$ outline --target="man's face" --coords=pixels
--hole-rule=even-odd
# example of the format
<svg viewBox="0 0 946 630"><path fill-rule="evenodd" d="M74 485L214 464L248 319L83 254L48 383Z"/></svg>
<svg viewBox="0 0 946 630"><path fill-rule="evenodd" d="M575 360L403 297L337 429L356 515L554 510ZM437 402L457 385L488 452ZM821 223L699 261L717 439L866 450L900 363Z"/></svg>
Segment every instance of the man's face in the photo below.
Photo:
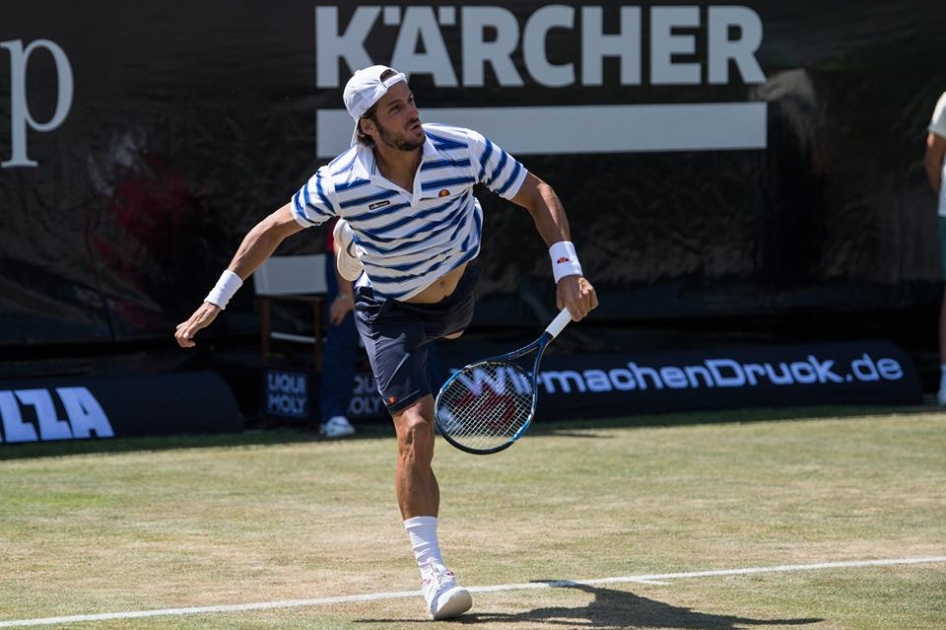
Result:
<svg viewBox="0 0 946 630"><path fill-rule="evenodd" d="M419 120L419 113L415 105L413 95L406 83L402 81L392 86L378 102L374 119L362 127L365 132L372 136L377 144L403 151L413 151L422 146L425 140L425 134Z"/></svg>

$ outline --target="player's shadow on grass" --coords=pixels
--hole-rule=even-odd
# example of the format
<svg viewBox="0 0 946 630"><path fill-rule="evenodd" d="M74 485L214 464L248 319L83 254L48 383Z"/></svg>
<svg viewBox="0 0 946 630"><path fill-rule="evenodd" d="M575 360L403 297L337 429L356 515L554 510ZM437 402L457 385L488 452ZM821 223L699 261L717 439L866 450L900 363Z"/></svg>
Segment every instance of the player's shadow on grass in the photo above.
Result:
<svg viewBox="0 0 946 630"><path fill-rule="evenodd" d="M624 591L556 581L553 587L575 589L594 595L593 601L586 606L568 607L567 606L539 608L514 614L472 613L461 617L456 621L466 623L481 623L486 622L536 624L574 628L614 629L645 628L671 628L683 630L739 630L747 627L766 626L798 626L816 623L824 620L815 618L781 619L755 619L730 615L709 614L682 607L674 606Z"/></svg>

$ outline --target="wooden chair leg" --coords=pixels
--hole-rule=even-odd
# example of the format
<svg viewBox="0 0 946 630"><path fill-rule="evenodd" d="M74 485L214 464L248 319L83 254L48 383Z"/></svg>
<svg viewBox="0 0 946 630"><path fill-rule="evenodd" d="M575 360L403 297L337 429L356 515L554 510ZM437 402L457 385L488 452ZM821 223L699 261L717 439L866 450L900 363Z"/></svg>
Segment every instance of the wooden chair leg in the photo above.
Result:
<svg viewBox="0 0 946 630"><path fill-rule="evenodd" d="M322 310L323 302L320 300L314 304L314 314L313 329L315 357L315 370L320 374L322 370L323 336L324 332L322 326Z"/></svg>
<svg viewBox="0 0 946 630"><path fill-rule="evenodd" d="M268 299L263 299L259 301L260 315L260 329L261 339L260 341L261 353L264 365L268 364L270 355L270 344L271 322L270 304Z"/></svg>

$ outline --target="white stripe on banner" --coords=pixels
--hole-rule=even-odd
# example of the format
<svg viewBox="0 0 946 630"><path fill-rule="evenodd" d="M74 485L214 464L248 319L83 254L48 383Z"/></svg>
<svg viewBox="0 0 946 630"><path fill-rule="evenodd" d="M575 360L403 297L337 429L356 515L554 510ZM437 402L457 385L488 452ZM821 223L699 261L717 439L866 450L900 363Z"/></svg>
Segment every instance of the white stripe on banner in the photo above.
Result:
<svg viewBox="0 0 946 630"><path fill-rule="evenodd" d="M536 154L621 153L668 151L744 150L763 149L767 147L767 104L763 102L737 103L510 107L454 108L421 108L421 120L471 128L483 134L514 155ZM318 110L316 117L316 148L318 158L331 158L345 151L350 145L353 122L345 109Z"/></svg>

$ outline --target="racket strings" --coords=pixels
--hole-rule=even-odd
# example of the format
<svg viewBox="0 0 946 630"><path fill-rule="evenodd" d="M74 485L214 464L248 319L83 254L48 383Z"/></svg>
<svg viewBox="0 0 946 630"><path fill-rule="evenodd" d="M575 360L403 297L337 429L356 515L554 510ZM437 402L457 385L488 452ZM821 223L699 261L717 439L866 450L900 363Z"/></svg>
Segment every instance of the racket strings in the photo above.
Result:
<svg viewBox="0 0 946 630"><path fill-rule="evenodd" d="M456 442L475 450L487 450L506 444L530 421L534 408L534 386L531 377L514 363L488 362L464 368L440 394L438 401L437 419L440 430Z"/></svg>

